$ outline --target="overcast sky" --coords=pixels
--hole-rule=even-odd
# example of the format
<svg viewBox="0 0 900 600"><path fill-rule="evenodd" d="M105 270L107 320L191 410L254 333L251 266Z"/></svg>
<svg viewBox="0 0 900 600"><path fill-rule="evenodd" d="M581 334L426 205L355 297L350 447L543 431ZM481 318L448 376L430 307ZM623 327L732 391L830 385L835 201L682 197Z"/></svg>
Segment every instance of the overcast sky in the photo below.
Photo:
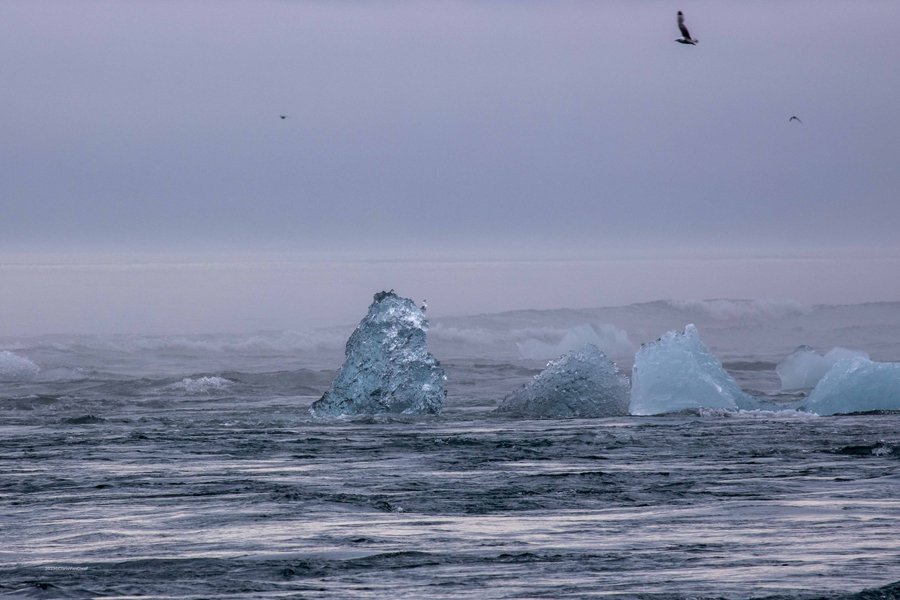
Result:
<svg viewBox="0 0 900 600"><path fill-rule="evenodd" d="M900 257L900 1L581 1L557 0L407 1L64 1L3 0L0 4L0 255L6 263L51 257L104 259L143 255L227 260L274 256L325 259L582 259L686 257ZM698 46L678 45L675 13L683 9ZM858 280L874 300L895 293L878 282L880 275ZM672 296L663 286L647 295Z"/></svg>

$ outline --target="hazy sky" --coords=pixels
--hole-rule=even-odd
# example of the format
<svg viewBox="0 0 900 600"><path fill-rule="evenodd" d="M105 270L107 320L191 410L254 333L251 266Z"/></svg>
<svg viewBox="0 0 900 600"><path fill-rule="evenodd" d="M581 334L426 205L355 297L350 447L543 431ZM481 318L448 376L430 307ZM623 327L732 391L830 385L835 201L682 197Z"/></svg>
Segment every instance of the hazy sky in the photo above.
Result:
<svg viewBox="0 0 900 600"><path fill-rule="evenodd" d="M63 1L3 0L0 4L0 257L4 263L38 260L108 261L143 255L216 260L257 257L436 260L900 256L900 1L606 1L528 0L434 1ZM879 300L896 293L878 270L858 269L857 294ZM698 46L676 45L675 12L682 9ZM755 296L776 296L781 275L773 273ZM644 295L667 298L683 291L658 284ZM718 296L714 281L698 281L698 287ZM577 297L573 304L598 305L594 298ZM796 113L804 124L787 122Z"/></svg>

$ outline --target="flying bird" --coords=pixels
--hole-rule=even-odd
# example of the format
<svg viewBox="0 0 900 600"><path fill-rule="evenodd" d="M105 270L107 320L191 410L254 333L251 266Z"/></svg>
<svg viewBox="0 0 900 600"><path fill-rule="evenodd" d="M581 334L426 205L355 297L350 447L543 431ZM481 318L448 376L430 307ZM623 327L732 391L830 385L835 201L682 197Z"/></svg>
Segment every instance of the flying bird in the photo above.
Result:
<svg viewBox="0 0 900 600"><path fill-rule="evenodd" d="M679 29L683 37L675 40L676 42L684 44L695 45L697 44L699 40L692 38L684 22L684 15L682 11L678 11L677 16L677 20Z"/></svg>
<svg viewBox="0 0 900 600"><path fill-rule="evenodd" d="M282 119L283 120L288 118L288 116L286 115L279 115L280 119Z"/></svg>
<svg viewBox="0 0 900 600"><path fill-rule="evenodd" d="M802 121L795 115L794 115L789 118L789 123L795 120L799 123L802 124Z"/></svg>

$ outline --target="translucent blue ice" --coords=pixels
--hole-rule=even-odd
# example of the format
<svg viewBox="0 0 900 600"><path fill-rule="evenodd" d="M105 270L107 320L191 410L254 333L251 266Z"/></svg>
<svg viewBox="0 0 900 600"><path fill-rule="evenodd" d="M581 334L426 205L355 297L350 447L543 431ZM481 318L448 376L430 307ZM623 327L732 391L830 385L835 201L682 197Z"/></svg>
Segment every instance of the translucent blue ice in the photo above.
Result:
<svg viewBox="0 0 900 600"><path fill-rule="evenodd" d="M689 323L682 334L671 330L656 341L643 345L636 353L632 376L630 412L635 415L654 415L703 408L732 410L755 408L756 404L752 397L743 392L735 381L724 369L721 363L703 344L694 325Z"/></svg>
<svg viewBox="0 0 900 600"><path fill-rule="evenodd" d="M496 411L511 416L527 418L577 418L628 415L628 380L608 358L594 345L588 344L579 350L567 353L557 360L550 362L546 368L523 387L506 397Z"/></svg>
<svg viewBox="0 0 900 600"><path fill-rule="evenodd" d="M412 300L399 297L392 291L376 293L365 317L350 337L346 345L346 360L326 393L310 407L310 413L317 417L347 415L396 414L435 414L441 411L445 394L443 384L446 377L437 360L426 349L427 322L423 313Z"/></svg>
<svg viewBox="0 0 900 600"><path fill-rule="evenodd" d="M832 366L840 360L859 357L869 359L868 354L860 351L836 347L823 356L809 346L801 346L782 360L776 367L776 371L781 381L781 390L788 390L812 389Z"/></svg>
<svg viewBox="0 0 900 600"><path fill-rule="evenodd" d="M804 407L808 411L823 415L881 410L900 410L900 363L884 363L874 362L862 357L858 357L838 361L818 383L809 396Z"/></svg>

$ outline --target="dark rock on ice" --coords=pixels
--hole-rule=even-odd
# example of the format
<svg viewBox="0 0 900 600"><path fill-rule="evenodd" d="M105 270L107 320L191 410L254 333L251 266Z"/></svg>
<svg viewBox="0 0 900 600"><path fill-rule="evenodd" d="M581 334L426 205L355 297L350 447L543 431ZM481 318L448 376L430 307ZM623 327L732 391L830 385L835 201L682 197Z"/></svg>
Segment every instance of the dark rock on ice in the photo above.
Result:
<svg viewBox="0 0 900 600"><path fill-rule="evenodd" d="M446 376L438 361L426 350L427 321L423 313L412 300L400 297L392 291L376 293L365 317L350 337L346 345L345 362L324 395L310 407L312 416L322 417L345 415L400 414L438 414L441 410L446 393L443 386Z"/></svg>
<svg viewBox="0 0 900 600"><path fill-rule="evenodd" d="M628 380L608 358L594 345L588 344L581 349L567 353L555 361L551 361L546 368L524 387L506 397L495 411L510 416L528 418L583 418L627 415L629 400Z"/></svg>

